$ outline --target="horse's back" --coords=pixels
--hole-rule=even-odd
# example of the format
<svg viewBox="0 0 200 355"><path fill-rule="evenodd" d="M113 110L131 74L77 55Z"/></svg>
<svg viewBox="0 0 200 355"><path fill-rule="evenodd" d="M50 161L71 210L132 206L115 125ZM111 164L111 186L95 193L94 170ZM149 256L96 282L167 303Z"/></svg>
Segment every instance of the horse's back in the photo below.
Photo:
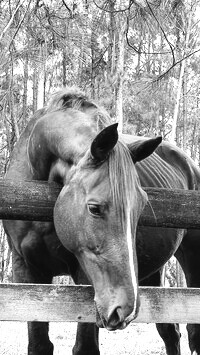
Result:
<svg viewBox="0 0 200 355"><path fill-rule="evenodd" d="M174 168L179 170L182 176L186 179L187 179L188 189L191 190L199 190L200 188L200 169L190 157L178 147L168 142L164 141L156 150L156 155L157 153L160 157Z"/></svg>
<svg viewBox="0 0 200 355"><path fill-rule="evenodd" d="M136 164L136 166L141 183L142 187L156 187L173 189L177 188L179 189L200 190L200 170L192 159L179 148L173 144L166 141L162 141L153 154L148 157L144 160ZM125 141L130 147L133 146L142 140L144 141L148 138L128 135L123 135Z"/></svg>
<svg viewBox="0 0 200 355"><path fill-rule="evenodd" d="M136 166L142 187L149 187L175 189L194 190L200 190L200 170L192 159L180 149L169 142L163 141L158 147L155 152L144 160L136 164ZM181 262L181 255L185 257L188 263L192 261L192 257L190 257L194 252L198 254L200 246L199 230L182 230L158 228L152 228L146 227L138 229L137 238L137 249L139 268L139 276L140 280L144 279L157 271L175 252ZM131 146L142 140L147 139L142 137L133 137L125 135L125 140L127 144Z"/></svg>

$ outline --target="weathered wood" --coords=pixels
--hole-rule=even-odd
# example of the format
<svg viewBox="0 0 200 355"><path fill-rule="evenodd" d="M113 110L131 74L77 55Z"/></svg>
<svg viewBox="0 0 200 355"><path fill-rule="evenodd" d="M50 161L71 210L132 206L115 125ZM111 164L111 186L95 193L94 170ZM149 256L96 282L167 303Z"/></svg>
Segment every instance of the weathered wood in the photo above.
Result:
<svg viewBox="0 0 200 355"><path fill-rule="evenodd" d="M200 229L200 192L195 191L181 190L176 189L176 190L148 188L144 189L148 194L149 202L145 208L139 222L140 225L148 226L169 227Z"/></svg>
<svg viewBox="0 0 200 355"><path fill-rule="evenodd" d="M52 221L53 215L53 208L56 200L61 189L59 185L52 183L33 181L18 181L6 180L0 179L0 219L10 219L29 220Z"/></svg>
<svg viewBox="0 0 200 355"><path fill-rule="evenodd" d="M56 321L95 322L95 309L93 300L94 296L92 287L88 286L72 286L50 285L14 284L0 284L0 320L17 321ZM200 289L172 288L140 287L141 307L137 318L134 322L143 323L160 323L164 322L171 323L200 323Z"/></svg>
<svg viewBox="0 0 200 355"><path fill-rule="evenodd" d="M48 221L52 221L53 213L53 207L61 188L55 184L49 184L45 182L31 181L33 182L23 181L0 180L0 219L7 219L34 220ZM145 226L149 226L185 228L200 228L200 193L195 191L172 190L148 188L147 191L149 199L149 203L146 207L140 219L139 224Z"/></svg>

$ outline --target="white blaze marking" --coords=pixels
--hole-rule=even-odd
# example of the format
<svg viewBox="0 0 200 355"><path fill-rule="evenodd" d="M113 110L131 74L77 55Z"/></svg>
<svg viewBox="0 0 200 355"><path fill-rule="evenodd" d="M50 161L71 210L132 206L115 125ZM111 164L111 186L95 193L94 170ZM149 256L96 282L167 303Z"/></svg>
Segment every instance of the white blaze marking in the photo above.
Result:
<svg viewBox="0 0 200 355"><path fill-rule="evenodd" d="M133 317L136 311L137 305L138 290L137 292L138 287L137 282L137 281L133 259L133 247L132 236L131 227L130 214L130 210L128 210L127 219L127 240L129 259L130 269L132 282L134 293L135 301L134 308L132 313Z"/></svg>
<svg viewBox="0 0 200 355"><path fill-rule="evenodd" d="M191 354L194 355L198 355L196 351L195 351Z"/></svg>

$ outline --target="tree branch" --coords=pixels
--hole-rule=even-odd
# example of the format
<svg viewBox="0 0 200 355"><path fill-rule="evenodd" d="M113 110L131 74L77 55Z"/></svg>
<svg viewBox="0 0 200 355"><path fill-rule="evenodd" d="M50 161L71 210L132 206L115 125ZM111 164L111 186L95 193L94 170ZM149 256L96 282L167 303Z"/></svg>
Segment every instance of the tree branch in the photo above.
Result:
<svg viewBox="0 0 200 355"><path fill-rule="evenodd" d="M185 56L181 59L174 63L173 64L167 71L162 74L157 78L155 78L157 79L153 81L153 83L157 82L163 79L175 66L179 64L183 61L195 54L195 53L200 52L200 48L196 50L189 54Z"/></svg>
<svg viewBox="0 0 200 355"><path fill-rule="evenodd" d="M73 12L72 11L66 3L65 0L62 0L63 5L65 6L68 11L70 15L71 20L73 17Z"/></svg>
<svg viewBox="0 0 200 355"><path fill-rule="evenodd" d="M29 0L29 2L24 14L19 24L18 25L18 26L9 44L9 48L8 46L9 49L18 32L25 18L29 8L31 1L32 0Z"/></svg>
<svg viewBox="0 0 200 355"><path fill-rule="evenodd" d="M165 39L169 46L172 54L172 65L176 64L175 63L174 49L172 44L169 41L166 34L165 33L165 32L156 16L153 11L148 1L149 0L146 0L147 5L153 17L156 21L163 34Z"/></svg>
<svg viewBox="0 0 200 355"><path fill-rule="evenodd" d="M0 43L1 41L4 36L6 32L10 27L13 21L16 14L20 7L24 2L24 0L20 0L17 6L10 19L8 23L2 32L0 36Z"/></svg>
<svg viewBox="0 0 200 355"><path fill-rule="evenodd" d="M109 2L110 0L105 2L104 5L103 7L102 5L102 7L97 4L95 0L93 0L93 2L97 8L108 13L120 13L125 12L130 9L131 4L128 4L130 5L126 8L117 10L112 11L114 10L110 10L106 8L106 5L110 3Z"/></svg>

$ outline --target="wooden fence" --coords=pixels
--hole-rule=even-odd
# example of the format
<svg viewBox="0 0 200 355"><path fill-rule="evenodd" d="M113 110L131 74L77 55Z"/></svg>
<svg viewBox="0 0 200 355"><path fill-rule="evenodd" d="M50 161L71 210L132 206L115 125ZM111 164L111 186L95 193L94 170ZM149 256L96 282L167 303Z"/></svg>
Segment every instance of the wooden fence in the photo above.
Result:
<svg viewBox="0 0 200 355"><path fill-rule="evenodd" d="M93 290L91 286L36 285L29 284L0 284L0 320L31 321L60 321L95 322L95 311L93 299L94 295ZM0 219L7 219L35 220L46 221L51 221L53 216L53 207L60 190L59 186L55 184L48 184L44 182L25 182L4 180L0 180ZM153 323L157 322L174 323L184 323L188 322L193 323L200 323L200 289L188 288L172 288L140 287L141 303L139 314L135 322ZM194 191L190 191L158 189L146 188L150 202L145 209L140 219L140 225L162 227L191 228L200 229L200 194Z"/></svg>

